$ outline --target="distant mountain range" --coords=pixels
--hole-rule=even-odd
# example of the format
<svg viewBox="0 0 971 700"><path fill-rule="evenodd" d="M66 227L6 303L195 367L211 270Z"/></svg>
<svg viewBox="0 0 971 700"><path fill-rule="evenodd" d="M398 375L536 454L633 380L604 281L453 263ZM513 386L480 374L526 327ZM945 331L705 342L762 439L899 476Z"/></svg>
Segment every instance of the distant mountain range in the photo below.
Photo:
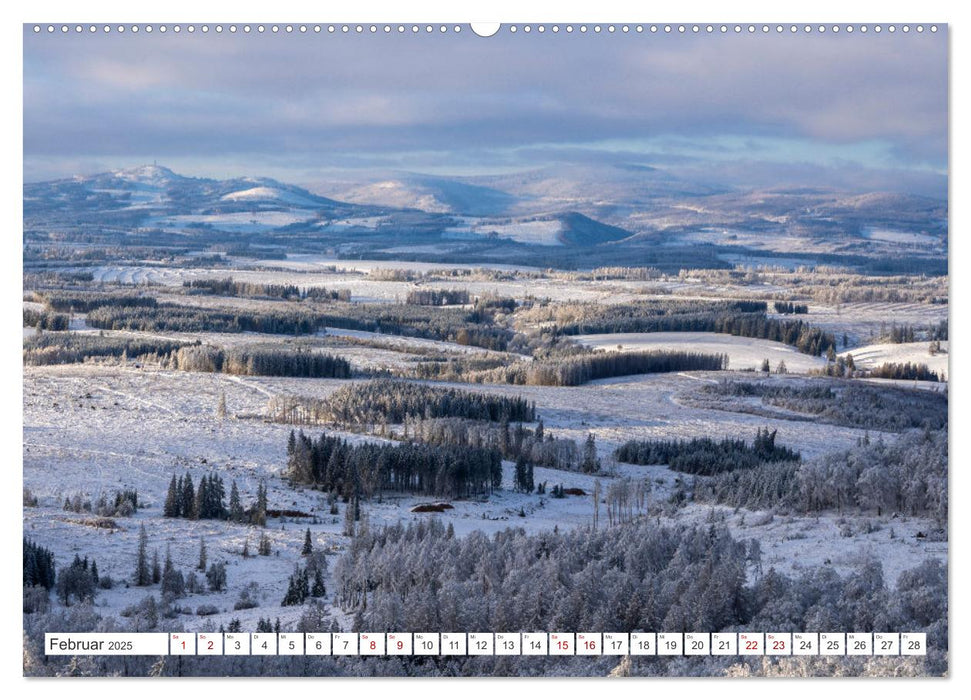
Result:
<svg viewBox="0 0 971 700"><path fill-rule="evenodd" d="M849 193L811 188L746 190L686 181L658 168L638 164L551 167L519 173L472 177L450 177L400 172L353 174L301 187L258 176L220 180L182 176L159 164L24 185L24 218L26 243L57 230L59 240L80 234L92 241L98 230L133 234L142 245L152 233L160 240L190 244L232 240L294 251L325 248L342 255L469 256L469 261L533 255L555 262L575 249L594 249L593 258L605 263L649 264L678 256L672 251L706 247L705 257L726 261L766 256L769 261L787 256L808 262L900 257L947 260L947 203L921 196L880 193Z"/></svg>

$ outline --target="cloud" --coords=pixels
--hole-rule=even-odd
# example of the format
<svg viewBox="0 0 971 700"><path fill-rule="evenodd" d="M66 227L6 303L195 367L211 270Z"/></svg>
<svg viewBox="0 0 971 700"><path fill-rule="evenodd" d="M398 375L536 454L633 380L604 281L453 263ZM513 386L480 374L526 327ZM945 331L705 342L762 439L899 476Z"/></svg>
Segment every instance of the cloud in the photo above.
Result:
<svg viewBox="0 0 971 700"><path fill-rule="evenodd" d="M474 161L524 165L526 156L555 148L591 157L586 144L619 141L653 143L658 154L674 158L680 151L694 159L734 157L750 162L768 142L794 144L794 154L812 158L813 143L826 153L841 150L855 167L944 172L947 166L947 32L886 35L631 35L503 34L486 40L472 35L267 35L245 34L24 35L24 149L27 172L57 169L58 158L66 165L136 158L233 160L291 159L341 167L354 163L421 167ZM414 160L417 154L435 154L427 164ZM747 138L752 149L738 149Z"/></svg>

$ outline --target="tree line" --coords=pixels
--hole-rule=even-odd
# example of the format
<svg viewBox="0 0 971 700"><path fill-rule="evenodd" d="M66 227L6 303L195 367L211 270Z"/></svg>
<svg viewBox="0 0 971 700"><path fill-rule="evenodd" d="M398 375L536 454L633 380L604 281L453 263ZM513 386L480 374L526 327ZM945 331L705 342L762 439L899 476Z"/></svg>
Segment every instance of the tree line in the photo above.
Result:
<svg viewBox="0 0 971 700"><path fill-rule="evenodd" d="M597 456L595 438L590 433L582 446L573 439L558 437L544 428L543 420L539 420L535 429L528 428L519 423L512 427L508 422L496 423L455 418L424 419L417 417L406 419L404 426L404 438L428 444L461 447L483 447L498 451L502 458L518 463L516 469L522 471L522 480L514 484L517 489L532 492L524 487L528 482L526 475L536 466L565 471L592 473L598 472L601 466Z"/></svg>
<svg viewBox="0 0 971 700"><path fill-rule="evenodd" d="M55 558L52 551L23 536L23 587L28 588L40 586L47 590L51 589L55 586L56 576Z"/></svg>
<svg viewBox="0 0 971 700"><path fill-rule="evenodd" d="M314 409L314 414L341 425L390 424L402 423L408 415L429 418L451 417L500 422L533 422L536 417L535 403L520 397L497 395L395 380L376 380L371 382L351 384L341 388L324 399L303 399L303 403L314 402L321 404Z"/></svg>
<svg viewBox="0 0 971 700"><path fill-rule="evenodd" d="M154 297L145 295L94 291L90 290L44 290L38 294L52 311L75 313L86 313L100 307L121 307L130 308L141 307L148 308L157 306L157 301Z"/></svg>
<svg viewBox="0 0 971 700"><path fill-rule="evenodd" d="M152 332L174 331L179 332L216 332L233 333L252 332L272 334L307 335L315 333L322 325L317 315L305 310L281 310L249 311L216 309L168 304L153 306L100 306L88 312L87 321L90 326L101 329Z"/></svg>
<svg viewBox="0 0 971 700"><path fill-rule="evenodd" d="M535 304L523 316L530 322L553 325L557 332L566 335L578 335L595 333L646 332L653 328L652 320L682 318L686 322L703 317L737 313L766 313L768 304L764 301L744 300L702 300L669 298L636 300L622 304L604 304L593 302L571 303L555 303L550 302Z"/></svg>
<svg viewBox="0 0 971 700"><path fill-rule="evenodd" d="M808 314L809 309L807 304L799 304L791 302L779 301L774 301L773 305L775 312L781 314Z"/></svg>
<svg viewBox="0 0 971 700"><path fill-rule="evenodd" d="M701 397L723 397L729 400L715 404L724 410L734 410L760 413L760 408L730 401L737 397L760 397L762 404L814 415L821 422L848 427L898 432L913 428L928 427L935 430L946 426L948 418L948 398L946 392L933 392L894 386L878 386L844 380L819 379L803 385L779 385L769 382L723 380L716 384L706 384L696 390Z"/></svg>
<svg viewBox="0 0 971 700"><path fill-rule="evenodd" d="M948 508L948 430L916 430L907 432L895 441L863 439L856 447L801 462L766 463L753 469L720 474L713 479L696 482L694 492L695 500L753 509L790 508L805 512L817 512L830 509L841 511L859 509L876 513L893 512L914 516L930 516L946 524Z"/></svg>
<svg viewBox="0 0 971 700"><path fill-rule="evenodd" d="M327 327L374 332L452 342L503 351L515 333L493 323L491 314L480 310L473 312L457 307L424 307L400 304L356 304L335 302L332 310L325 314L303 307L257 310L201 307L175 304L160 304L152 306L100 306L88 312L87 321L90 326L101 329L152 332L172 331L193 333L210 332L235 333L249 332L290 335L311 335Z"/></svg>
<svg viewBox="0 0 971 700"><path fill-rule="evenodd" d="M464 305L470 302L469 292L464 289L436 289L423 288L409 290L406 299L406 303L414 305L427 306Z"/></svg>
<svg viewBox="0 0 971 700"><path fill-rule="evenodd" d="M324 434L315 440L301 432L291 434L287 449L289 478L295 482L336 493L347 499L362 497L368 499L384 491L408 492L444 498L466 498L489 493L501 486L502 476L501 456L496 450L481 448L465 448L406 443L350 443L341 438Z"/></svg>
<svg viewBox="0 0 971 700"><path fill-rule="evenodd" d="M902 363L896 363L890 362L871 369L868 373L870 377L903 380L910 380L939 382L940 378L938 374L930 369L925 363L908 362Z"/></svg>
<svg viewBox="0 0 971 700"><path fill-rule="evenodd" d="M498 423L457 418L430 418L412 417L405 419L403 438L433 445L444 445L464 447L484 447L498 451L502 458L516 462L517 482L513 485L519 490L531 493L533 488L524 488L527 483L526 473L532 474L533 467L539 467L591 474L600 471L601 464L597 456L596 440L591 432L582 445L569 438L557 437L545 428L541 418L533 430L520 423L513 427L507 422Z"/></svg>
<svg viewBox="0 0 971 700"><path fill-rule="evenodd" d="M266 522L268 505L266 482L261 479L258 485L255 502L248 508L243 507L235 479L231 483L227 508L224 480L214 472L202 477L197 489L194 485L190 474L172 476L163 505L163 516L173 518L226 520L237 523L249 523L264 526Z"/></svg>
<svg viewBox="0 0 971 700"><path fill-rule="evenodd" d="M935 324L928 325L923 329L910 324L902 324L892 323L888 331L882 324L880 331L880 338L888 342L896 344L923 341L948 341L948 322L946 318Z"/></svg>
<svg viewBox="0 0 971 700"><path fill-rule="evenodd" d="M47 310L38 310L30 308L23 308L23 326L36 328L37 330L50 331L65 331L69 329L70 316L67 314L52 312Z"/></svg>
<svg viewBox="0 0 971 700"><path fill-rule="evenodd" d="M215 279L198 279L184 281L182 286L193 292L222 296L265 298L288 300L310 299L316 301L338 300L350 302L351 294L349 289L331 290L321 287L313 287L301 288L296 285L236 281L231 277Z"/></svg>
<svg viewBox="0 0 971 700"><path fill-rule="evenodd" d="M801 457L799 453L787 447L775 444L777 430L759 428L751 445L742 439L727 438L717 441L709 437L695 438L688 440L629 440L615 450L614 455L618 461L634 464L649 465L666 464L673 470L686 473L707 476L744 469L750 469L763 462L798 461Z"/></svg>
<svg viewBox="0 0 971 700"><path fill-rule="evenodd" d="M591 352L550 360L536 360L483 371L475 379L481 381L519 385L562 386L577 386L598 379L639 374L691 371L719 371L727 368L728 356L724 354L695 353L684 351L646 350L633 352L609 351Z"/></svg>
<svg viewBox="0 0 971 700"><path fill-rule="evenodd" d="M160 359L181 348L199 344L157 338L110 336L69 332L49 332L32 336L23 340L23 360L25 364L32 365L70 364L83 362L88 358L123 358L134 359L147 356Z"/></svg>
<svg viewBox="0 0 971 700"><path fill-rule="evenodd" d="M801 320L768 318L765 312L765 302L733 302L737 305L762 305L761 311L733 311L727 312L709 311L681 314L662 315L651 309L652 313L642 316L616 310L610 305L604 317L558 326L558 331L566 335L628 333L675 332L713 332L780 342L794 347L802 353L817 356L827 353L830 348L836 349L835 336Z"/></svg>
<svg viewBox="0 0 971 700"><path fill-rule="evenodd" d="M183 346L171 354L170 364L181 371L218 372L235 375L304 377L317 378L347 378L351 376L351 364L345 359L338 356L314 352L310 350L248 347L224 349L207 345Z"/></svg>

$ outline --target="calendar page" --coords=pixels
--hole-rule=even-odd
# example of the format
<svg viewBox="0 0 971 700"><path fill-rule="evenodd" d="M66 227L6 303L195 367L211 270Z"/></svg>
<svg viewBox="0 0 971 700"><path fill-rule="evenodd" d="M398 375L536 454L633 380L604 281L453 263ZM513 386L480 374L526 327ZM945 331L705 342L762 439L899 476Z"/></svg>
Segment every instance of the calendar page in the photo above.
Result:
<svg viewBox="0 0 971 700"><path fill-rule="evenodd" d="M948 24L929 22L652 22L624 22L28 22L23 25L22 367L23 415L23 675L99 677L939 677L948 675L948 414L949 392Z"/></svg>

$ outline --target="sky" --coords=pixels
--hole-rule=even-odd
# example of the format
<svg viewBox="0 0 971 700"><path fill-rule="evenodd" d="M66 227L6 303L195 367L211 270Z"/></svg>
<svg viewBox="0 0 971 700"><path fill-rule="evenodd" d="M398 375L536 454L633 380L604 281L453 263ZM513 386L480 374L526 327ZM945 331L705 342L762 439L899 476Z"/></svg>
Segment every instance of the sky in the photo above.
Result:
<svg viewBox="0 0 971 700"><path fill-rule="evenodd" d="M489 174L576 163L637 163L668 169L677 175L732 186L813 185L860 191L891 190L946 196L948 160L948 46L946 26L935 33L811 33L701 34L502 32L487 39L471 33L363 34L151 33L35 33L24 27L24 179L34 181L86 174L157 161L183 174L214 177L257 175L303 184L340 176L397 170L454 175Z"/></svg>

